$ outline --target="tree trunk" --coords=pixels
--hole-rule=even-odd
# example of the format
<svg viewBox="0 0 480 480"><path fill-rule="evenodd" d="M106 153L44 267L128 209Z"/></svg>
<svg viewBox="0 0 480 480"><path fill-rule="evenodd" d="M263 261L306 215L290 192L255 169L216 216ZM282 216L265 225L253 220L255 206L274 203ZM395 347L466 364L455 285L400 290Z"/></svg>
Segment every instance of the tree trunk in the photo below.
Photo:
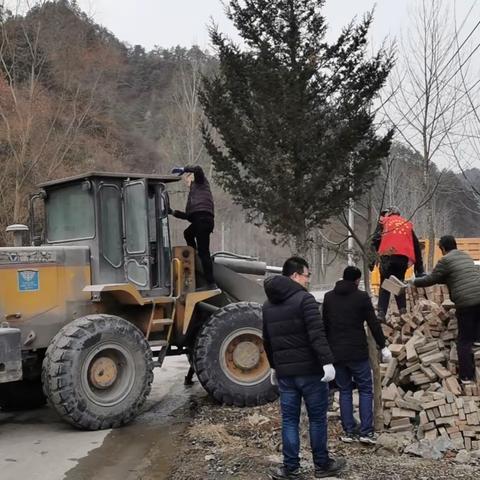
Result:
<svg viewBox="0 0 480 480"><path fill-rule="evenodd" d="M434 224L433 203L433 196L429 201L427 207L428 236L428 240L429 246L428 251L427 266L427 270L430 271L433 269L434 264L435 242L435 228Z"/></svg>
<svg viewBox="0 0 480 480"><path fill-rule="evenodd" d="M373 378L374 411L374 425L375 431L382 431L384 427L384 420L382 400L382 387L379 357L379 355L375 341L370 331L367 331L367 338L369 351L369 355Z"/></svg>
<svg viewBox="0 0 480 480"><path fill-rule="evenodd" d="M296 235L294 240L295 242L295 255L297 255L303 258L307 258L309 250L308 245L307 237L305 233L306 232L303 232Z"/></svg>
<svg viewBox="0 0 480 480"><path fill-rule="evenodd" d="M423 152L423 185L425 194L431 196L428 199L426 207L427 213L427 229L428 245L427 270L431 271L433 267L435 246L435 232L433 210L433 192L430 192L430 178L429 174L430 158L430 153L427 146L427 138L425 130L423 136L424 151Z"/></svg>
<svg viewBox="0 0 480 480"><path fill-rule="evenodd" d="M384 426L384 421L382 399L382 389L379 356L376 343L369 329L367 327L367 338L369 351L369 355L373 378L374 412L374 427L376 431L382 431ZM364 284L366 292L371 295L369 263L369 258L365 254L363 258ZM372 226L372 195L370 191L368 196L367 217L367 242L373 229Z"/></svg>

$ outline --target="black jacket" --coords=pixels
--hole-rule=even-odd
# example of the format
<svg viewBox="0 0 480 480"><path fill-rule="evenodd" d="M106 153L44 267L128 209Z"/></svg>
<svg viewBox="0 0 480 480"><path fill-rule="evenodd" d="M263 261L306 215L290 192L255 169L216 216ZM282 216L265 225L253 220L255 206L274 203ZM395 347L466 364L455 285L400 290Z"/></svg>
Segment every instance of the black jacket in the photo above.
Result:
<svg viewBox="0 0 480 480"><path fill-rule="evenodd" d="M336 283L335 289L325 294L323 306L323 315L328 341L333 353L336 363L343 363L368 359L369 355L364 322L366 321L379 348L385 348L385 338L380 323L376 317L370 297L366 292L359 290L356 284L350 281L341 280Z"/></svg>
<svg viewBox="0 0 480 480"><path fill-rule="evenodd" d="M276 372L278 377L319 374L323 376L323 365L333 363L333 358L326 339L324 326L319 307L314 297L305 290L301 285L287 277L279 275L265 280L265 291L268 299L263 305L263 333L265 350L271 366Z"/></svg>
<svg viewBox="0 0 480 480"><path fill-rule="evenodd" d="M190 187L185 212L175 210L173 214L175 217L192 221L195 214L205 214L214 217L214 204L210 186L201 166L188 166L183 170L187 173L194 173L194 180Z"/></svg>

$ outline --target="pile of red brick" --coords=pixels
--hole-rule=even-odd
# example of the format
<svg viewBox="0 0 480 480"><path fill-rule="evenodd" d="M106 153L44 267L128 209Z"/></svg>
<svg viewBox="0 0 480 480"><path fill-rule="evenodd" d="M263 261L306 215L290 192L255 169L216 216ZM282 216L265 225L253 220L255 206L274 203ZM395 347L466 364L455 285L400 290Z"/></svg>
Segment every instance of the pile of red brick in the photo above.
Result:
<svg viewBox="0 0 480 480"><path fill-rule="evenodd" d="M394 311L389 315L383 328L393 355L393 360L387 365L381 365L383 390L382 395L386 430L391 432L414 431L418 439L424 438L434 440L440 436L450 439L456 449L480 450L480 384L472 385L461 385L457 379L458 361L456 346L457 322L453 306L444 287L434 287L430 289L410 289L408 296L409 312L401 315ZM474 353L477 365L476 376L480 381L480 347Z"/></svg>

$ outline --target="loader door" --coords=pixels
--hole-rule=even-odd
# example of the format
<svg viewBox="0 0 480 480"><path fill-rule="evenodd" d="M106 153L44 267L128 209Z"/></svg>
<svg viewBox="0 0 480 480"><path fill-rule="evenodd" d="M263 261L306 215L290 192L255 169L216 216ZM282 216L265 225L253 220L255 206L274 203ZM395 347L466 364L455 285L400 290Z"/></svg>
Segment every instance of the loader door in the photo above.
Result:
<svg viewBox="0 0 480 480"><path fill-rule="evenodd" d="M163 184L154 183L148 186L148 208L149 230L149 241L151 262L151 282L152 294L170 294L171 286L171 252L168 219L168 195Z"/></svg>
<svg viewBox="0 0 480 480"><path fill-rule="evenodd" d="M124 244L125 271L127 280L135 285L140 290L148 290L151 288L150 281L150 264L151 262L149 248L148 219L146 180L124 181L123 192L123 206L124 228L125 235Z"/></svg>

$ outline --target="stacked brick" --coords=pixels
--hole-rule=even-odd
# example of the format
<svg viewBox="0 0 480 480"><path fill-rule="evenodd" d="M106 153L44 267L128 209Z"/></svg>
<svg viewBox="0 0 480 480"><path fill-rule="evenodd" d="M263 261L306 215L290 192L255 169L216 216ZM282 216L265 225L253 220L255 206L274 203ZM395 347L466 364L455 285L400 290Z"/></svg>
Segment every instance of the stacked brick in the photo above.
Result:
<svg viewBox="0 0 480 480"><path fill-rule="evenodd" d="M394 359L388 364L381 366L382 374L382 396L386 429L391 432L414 431L418 439L425 438L433 441L440 436L448 438L457 449L480 450L480 384L463 385L457 380L458 360L456 347L457 329L457 321L454 310L443 287L435 287L430 289L413 289L409 291L409 312L401 315L397 312L391 313L383 327ZM476 378L480 381L480 347L473 351L476 362Z"/></svg>

